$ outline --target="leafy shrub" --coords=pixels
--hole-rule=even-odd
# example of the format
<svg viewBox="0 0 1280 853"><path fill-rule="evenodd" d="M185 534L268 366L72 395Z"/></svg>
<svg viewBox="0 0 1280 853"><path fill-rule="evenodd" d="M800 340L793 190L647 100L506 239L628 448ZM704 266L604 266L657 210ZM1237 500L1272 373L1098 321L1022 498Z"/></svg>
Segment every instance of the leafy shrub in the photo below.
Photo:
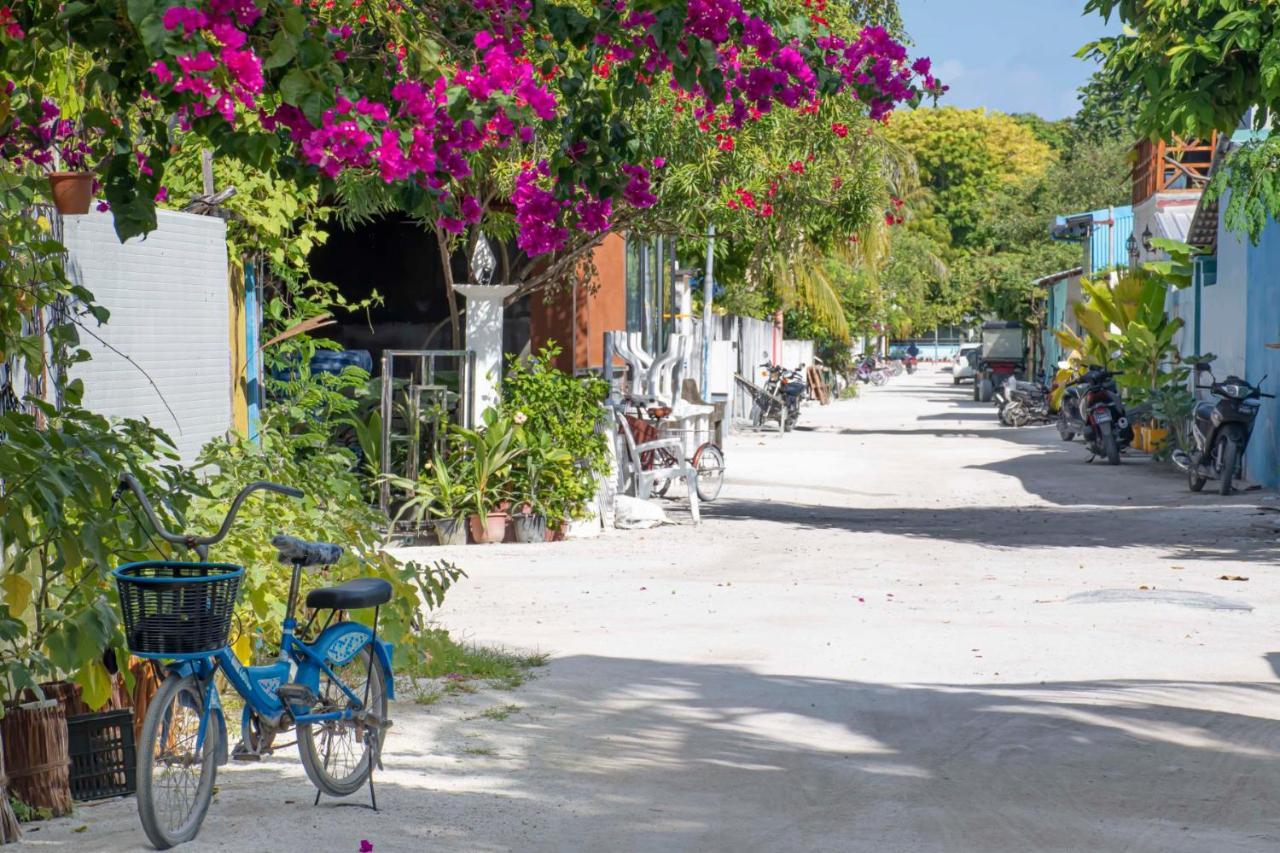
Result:
<svg viewBox="0 0 1280 853"><path fill-rule="evenodd" d="M191 485L190 477L178 467L168 437L144 422L128 420L115 424L68 401L61 410L33 401L37 414L14 412L0 415L0 433L5 436L4 452L0 454L0 601L0 699L12 699L39 681L68 677L81 685L86 703L97 707L110 696L110 679L101 659L105 649L113 648L123 655L124 647L110 570L124 562L156 558L145 521L111 501L120 473L132 472L153 496L169 498L179 512L188 504L179 487Z"/></svg>
<svg viewBox="0 0 1280 853"><path fill-rule="evenodd" d="M257 649L276 646L287 601L290 569L279 564L270 541L277 532L343 546L343 559L324 573L305 572L302 591L365 576L385 578L393 585L393 598L380 615L379 630L391 643L412 645L423 624L419 608L438 604L431 591L445 578L444 588L463 575L449 566L426 566L412 562L400 563L384 550L380 532L384 521L378 509L368 503L364 485L355 471L353 453L308 433L296 434L280 428L280 422L268 419L257 444L238 437L211 443L202 452L200 463L217 469L192 509L192 526L211 530L220 522L233 495L247 483L261 479L296 487L306 494L301 500L270 493L257 493L246 504L226 540L216 548L216 558L246 566L240 609L243 625ZM367 622L373 612L358 611L351 616Z"/></svg>
<svg viewBox="0 0 1280 853"><path fill-rule="evenodd" d="M511 358L502 388L503 409L513 419L525 418L523 428L527 433L550 435L553 445L567 452L574 461L573 468L558 486L558 495L548 500L544 511L550 523L558 523L580 516L595 496L598 479L608 471L607 436L599 427L602 417L602 404L608 392L608 383L597 377L574 377L556 368L552 362L562 350L552 343L524 361Z"/></svg>

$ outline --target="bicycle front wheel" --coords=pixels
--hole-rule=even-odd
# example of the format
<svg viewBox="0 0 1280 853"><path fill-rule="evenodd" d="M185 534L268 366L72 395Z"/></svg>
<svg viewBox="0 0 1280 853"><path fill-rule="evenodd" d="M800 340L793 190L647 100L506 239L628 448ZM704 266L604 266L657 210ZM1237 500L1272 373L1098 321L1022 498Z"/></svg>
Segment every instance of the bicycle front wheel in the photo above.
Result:
<svg viewBox="0 0 1280 853"><path fill-rule="evenodd" d="M331 667L332 671L353 694L362 699L368 695L368 720L335 720L297 726L297 737L300 756L308 776L315 786L329 796L342 797L355 793L366 781L375 758L374 749L382 737L382 723L387 720L388 701L382 665L373 657L372 645L367 646L344 665ZM319 701L313 713L324 713L359 708L327 673L320 675ZM376 731L375 740L366 735L372 727Z"/></svg>
<svg viewBox="0 0 1280 853"><path fill-rule="evenodd" d="M714 501L722 489L725 468L723 455L719 447L710 443L701 446L695 454L693 463L697 473L696 486L698 497L704 501Z"/></svg>
<svg viewBox="0 0 1280 853"><path fill-rule="evenodd" d="M180 676L172 672L160 687L145 716L138 747L137 792L139 815L147 836L155 847L162 850L192 840L198 833L213 796L220 730L212 715L206 723L203 744L198 743L200 724L204 711L204 698L200 683L194 676Z"/></svg>

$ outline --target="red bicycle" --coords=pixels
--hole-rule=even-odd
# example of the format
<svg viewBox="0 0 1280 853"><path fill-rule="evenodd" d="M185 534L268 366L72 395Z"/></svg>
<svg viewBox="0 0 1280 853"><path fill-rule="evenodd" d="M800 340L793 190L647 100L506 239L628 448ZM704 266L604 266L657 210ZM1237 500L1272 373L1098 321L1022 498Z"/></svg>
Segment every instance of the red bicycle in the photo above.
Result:
<svg viewBox="0 0 1280 853"><path fill-rule="evenodd" d="M723 453L720 447L711 440L700 444L687 460L697 473L696 488L699 499L703 501L714 501L722 490L725 466ZM667 421L673 410L668 406L645 406L640 402L632 401L637 414L626 416L638 444L664 436L688 434L697 434L695 429L669 425ZM644 470L675 467L682 463L667 447L641 452L640 463ZM662 497L670 489L671 479L654 483L654 493Z"/></svg>

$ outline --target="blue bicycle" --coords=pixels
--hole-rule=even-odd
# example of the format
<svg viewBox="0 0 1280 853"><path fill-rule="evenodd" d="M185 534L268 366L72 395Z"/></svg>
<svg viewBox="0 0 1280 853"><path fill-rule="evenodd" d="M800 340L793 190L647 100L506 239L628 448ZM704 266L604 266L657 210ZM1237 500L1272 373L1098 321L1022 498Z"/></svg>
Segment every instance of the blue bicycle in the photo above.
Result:
<svg viewBox="0 0 1280 853"><path fill-rule="evenodd" d="M368 783L373 809L377 809L372 775L375 765L381 769L381 747L388 727L388 700L394 697L391 646L377 636L378 609L392 598L392 586L383 579L363 578L309 592L304 602L313 615L300 631L295 617L303 568L335 564L342 554L341 547L279 535L272 540L281 562L293 566L278 659L264 666L244 666L229 647L228 636L244 567L208 561L208 549L225 538L243 501L254 491L265 490L300 498L302 491L260 480L247 486L236 496L218 532L212 536L176 535L165 528L137 480L123 474L115 499L131 489L158 534L167 542L196 552L199 562L151 561L128 564L114 570L128 645L133 654L153 660L167 675L147 710L137 746L137 797L140 817L147 836L157 849L166 849L196 837L213 796L217 768L229 759L255 761L272 752L276 735L295 728L301 761L318 794L349 796ZM240 741L228 757L226 723L215 679L219 671L244 700ZM341 611L374 608L372 627L350 621L333 621ZM306 640L321 610L329 614L312 639Z"/></svg>

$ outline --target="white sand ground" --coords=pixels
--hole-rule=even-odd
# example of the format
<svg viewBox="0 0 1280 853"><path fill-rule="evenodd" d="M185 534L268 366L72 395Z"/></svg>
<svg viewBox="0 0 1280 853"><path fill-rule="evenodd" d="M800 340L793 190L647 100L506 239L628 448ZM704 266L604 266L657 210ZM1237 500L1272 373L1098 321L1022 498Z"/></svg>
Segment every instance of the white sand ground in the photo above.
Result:
<svg viewBox="0 0 1280 853"><path fill-rule="evenodd" d="M427 708L399 701L378 791L382 812L333 804L311 807L312 792L293 754L219 775L220 793L191 851L355 851L368 838L378 851L872 851L876 853L1096 851L1220 853L1280 846L1280 594L1274 504L1259 492L1228 498L1188 493L1182 478L1135 458L1116 468L1086 464L1080 445L1062 445L1051 428L1007 430L944 374L922 373L826 409L810 408L796 434L738 435L728 448L729 482L704 523L553 545L458 549L455 555L472 577L452 592L441 621L476 641L551 652L551 665L515 693L491 690ZM33 850L134 850L144 843L131 799L86 807L27 836ZM521 707L503 722L477 717L478 711L509 702Z"/></svg>

